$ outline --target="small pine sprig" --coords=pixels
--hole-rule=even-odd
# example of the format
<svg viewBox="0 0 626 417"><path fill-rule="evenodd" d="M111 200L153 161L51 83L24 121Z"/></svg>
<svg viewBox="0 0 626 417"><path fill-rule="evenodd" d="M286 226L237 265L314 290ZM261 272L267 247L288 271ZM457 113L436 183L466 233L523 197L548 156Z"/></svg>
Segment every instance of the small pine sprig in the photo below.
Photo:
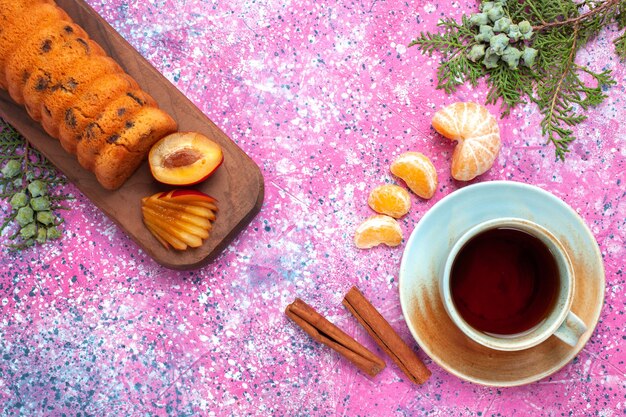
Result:
<svg viewBox="0 0 626 417"><path fill-rule="evenodd" d="M467 81L475 87L479 79L485 75L485 70L483 66L468 59L467 53L475 43L474 39L475 33L472 29L467 17L463 15L461 25L451 18L442 18L437 25L443 29L443 33L422 32L417 38L410 43L409 47L416 46L431 57L433 53L440 53L444 59L437 69L438 84L437 88L442 89L449 94L455 91L457 87Z"/></svg>
<svg viewBox="0 0 626 417"><path fill-rule="evenodd" d="M543 117L541 124L542 132L555 147L555 154L560 160L564 160L570 144L575 140L572 128L585 121L588 117L580 110L586 110L601 103L607 97L602 90L602 86L609 86L615 84L610 71L594 72L583 66L578 65L574 62L576 47L575 43L578 39L575 35L571 37L562 36L562 42L552 42L548 44L543 44L541 39L536 43L538 47L545 50L544 55L550 61L556 64L553 68L542 68L541 72L545 78L544 82L536 84L536 102ZM595 80L595 86L590 86L581 79L583 72Z"/></svg>
<svg viewBox="0 0 626 417"><path fill-rule="evenodd" d="M532 102L537 105L543 117L541 123L542 133L546 138L546 142L554 145L556 159L564 160L570 145L575 139L573 128L588 118L583 112L601 103L606 97L602 88L616 84L609 70L599 72L575 63L576 53L605 27L616 22L619 31L626 28L626 0L586 1L576 2L569 0L527 0L523 2L498 0L480 3L481 12L470 17L463 16L460 24L450 19L443 20L439 25L444 28L443 33L421 33L411 44L430 56L437 51L443 58L437 70L438 88L450 93L466 82L475 85L479 79L484 77L489 88L486 100L487 104L501 103L503 117L514 107L521 103ZM480 50L481 36L503 42L502 49L510 42L518 42L518 37L513 38L513 27L518 30L516 22L524 22L530 29L522 42L524 49L533 50L538 58L530 60L530 64L518 66L518 48L508 57L500 51L501 59L495 56L497 64L471 59L474 47ZM623 32L615 41L616 53L622 59L626 58L626 36ZM505 35L495 36L494 30L498 25L507 27L508 39L500 39ZM496 9L488 14L504 20L500 22L494 19L486 22L476 23L482 19L487 19L485 11L492 8ZM486 45L491 53L498 42L492 42Z"/></svg>
<svg viewBox="0 0 626 417"><path fill-rule="evenodd" d="M621 35L617 37L614 41L615 46L617 55L622 59L626 59L626 33L622 33ZM618 30L623 30L626 26L626 2L622 1L618 6L618 13L616 17L617 24L618 26Z"/></svg>
<svg viewBox="0 0 626 417"><path fill-rule="evenodd" d="M12 249L19 250L38 244L42 244L50 240L60 238L61 234L59 227L64 221L58 214L59 210L67 209L64 203L73 197L59 194L59 186L65 183L65 179L46 158L30 146L26 140L11 126L0 118L0 198L8 202L9 207L4 213L4 219L0 226L0 234L7 233L7 238L10 242L7 246Z"/></svg>

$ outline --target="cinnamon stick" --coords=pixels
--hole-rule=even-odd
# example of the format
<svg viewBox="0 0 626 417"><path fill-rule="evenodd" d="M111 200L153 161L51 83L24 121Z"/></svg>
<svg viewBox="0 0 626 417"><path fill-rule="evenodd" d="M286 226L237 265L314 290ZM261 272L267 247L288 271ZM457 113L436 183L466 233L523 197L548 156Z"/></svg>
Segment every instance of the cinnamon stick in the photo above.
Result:
<svg viewBox="0 0 626 417"><path fill-rule="evenodd" d="M377 375L386 366L383 360L378 357L362 345L341 330L318 313L310 306L300 299L298 297L292 304L288 305L285 311L286 315L302 328L310 336L315 340L332 348L354 364L360 369L372 377Z"/></svg>
<svg viewBox="0 0 626 417"><path fill-rule="evenodd" d="M343 303L356 318L378 344L393 360L408 377L414 382L418 384L422 384L430 377L431 373L410 347L406 344L377 310L356 287L352 287L344 298Z"/></svg>

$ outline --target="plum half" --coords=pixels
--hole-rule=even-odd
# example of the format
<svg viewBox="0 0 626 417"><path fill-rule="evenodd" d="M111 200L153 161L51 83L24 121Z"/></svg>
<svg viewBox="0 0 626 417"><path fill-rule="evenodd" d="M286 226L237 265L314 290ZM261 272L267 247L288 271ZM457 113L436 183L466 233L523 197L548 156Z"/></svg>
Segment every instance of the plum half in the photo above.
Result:
<svg viewBox="0 0 626 417"><path fill-rule="evenodd" d="M157 181L170 185L186 186L200 183L210 177L222 163L224 159L222 149L216 142L197 132L176 132L161 139L152 147L149 153L149 163L152 174Z"/></svg>

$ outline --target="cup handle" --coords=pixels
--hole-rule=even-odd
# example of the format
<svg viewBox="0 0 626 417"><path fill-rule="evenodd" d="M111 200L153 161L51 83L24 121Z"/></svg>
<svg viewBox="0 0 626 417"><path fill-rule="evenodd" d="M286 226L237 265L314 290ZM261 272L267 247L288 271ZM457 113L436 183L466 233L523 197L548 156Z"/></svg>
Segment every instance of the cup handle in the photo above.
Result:
<svg viewBox="0 0 626 417"><path fill-rule="evenodd" d="M567 344L571 346L576 346L579 340L582 335L587 329L586 325L580 318L570 311L564 321L554 334L554 335Z"/></svg>

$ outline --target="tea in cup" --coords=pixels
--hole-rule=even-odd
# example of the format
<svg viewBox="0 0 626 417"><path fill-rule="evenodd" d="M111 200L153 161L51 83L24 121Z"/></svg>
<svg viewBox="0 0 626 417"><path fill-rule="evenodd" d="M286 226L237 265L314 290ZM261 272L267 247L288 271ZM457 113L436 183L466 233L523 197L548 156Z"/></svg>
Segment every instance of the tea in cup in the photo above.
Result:
<svg viewBox="0 0 626 417"><path fill-rule="evenodd" d="M462 235L454 244L447 258L440 286L444 307L452 320L470 339L490 348L507 351L527 349L537 345L553 335L574 347L586 329L585 325L571 310L574 292L574 277L573 268L567 252L557 238L542 226L524 219L503 218L486 221L473 227Z"/></svg>

